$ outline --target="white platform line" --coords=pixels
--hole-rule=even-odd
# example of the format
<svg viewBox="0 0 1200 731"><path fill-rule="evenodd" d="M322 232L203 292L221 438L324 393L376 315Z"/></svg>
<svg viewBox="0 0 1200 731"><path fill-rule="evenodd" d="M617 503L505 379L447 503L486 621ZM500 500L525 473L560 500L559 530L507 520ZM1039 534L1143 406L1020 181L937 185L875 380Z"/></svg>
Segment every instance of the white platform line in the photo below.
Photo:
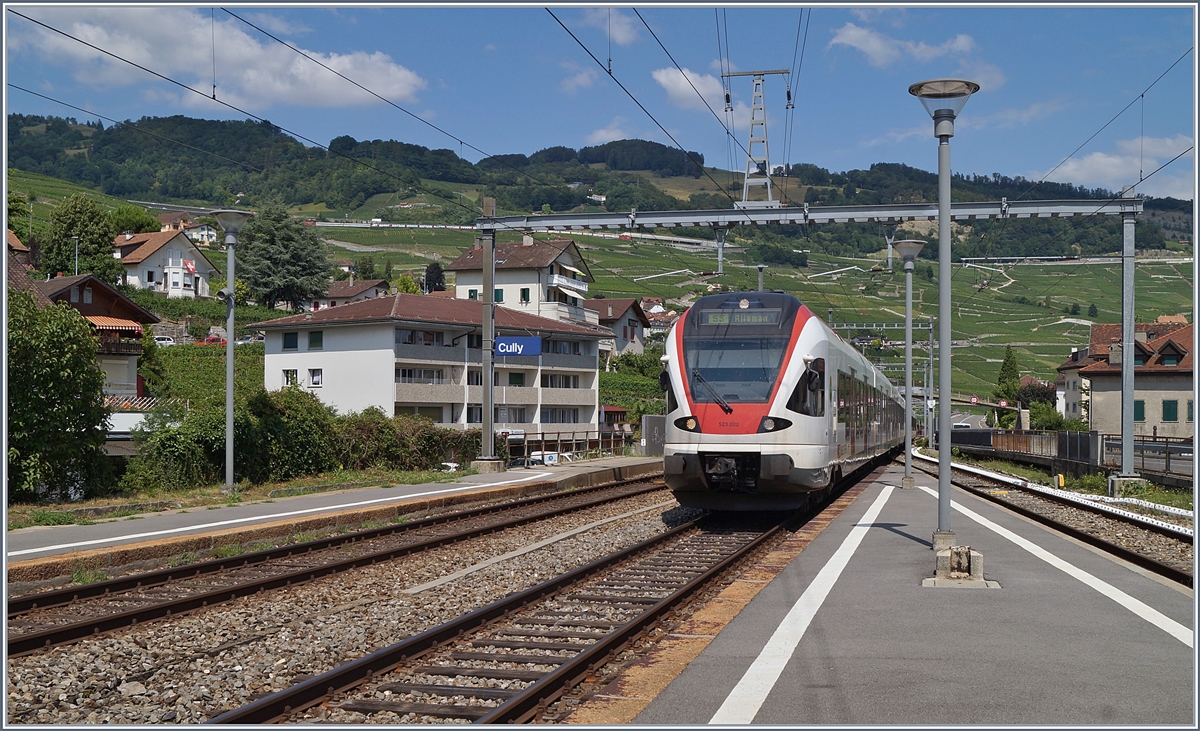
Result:
<svg viewBox="0 0 1200 731"><path fill-rule="evenodd" d="M518 479L496 482L476 484L410 494L393 495L382 498L251 517L233 519L178 528L124 535L7 552L7 557L12 557L87 546L126 541L253 522L263 522L276 519L312 513L317 513L428 496L499 486L533 480L554 474L541 472L525 475Z"/></svg>
<svg viewBox="0 0 1200 731"><path fill-rule="evenodd" d="M952 507L971 519L1014 543L1028 552L1111 599L1140 617L1161 629L1192 649L1194 640L1194 632L1190 629L1124 592L1053 554L1049 551L1003 527L964 507L959 503L952 501ZM923 486L917 486L931 495L937 496L936 490Z"/></svg>
<svg viewBox="0 0 1200 731"><path fill-rule="evenodd" d="M777 628L760 653L711 719L710 724L750 724L774 686L812 620L875 520L894 488L886 485L881 493L799 598Z"/></svg>

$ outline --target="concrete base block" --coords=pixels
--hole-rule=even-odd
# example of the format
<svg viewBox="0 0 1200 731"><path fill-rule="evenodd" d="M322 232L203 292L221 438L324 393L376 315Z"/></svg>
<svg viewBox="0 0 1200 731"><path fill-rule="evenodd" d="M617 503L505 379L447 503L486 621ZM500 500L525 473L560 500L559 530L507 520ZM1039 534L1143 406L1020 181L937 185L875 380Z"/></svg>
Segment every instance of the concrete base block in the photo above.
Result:
<svg viewBox="0 0 1200 731"><path fill-rule="evenodd" d="M496 459L492 460L475 460L470 463L470 468L480 473L491 473L504 472L506 468L505 462L501 460Z"/></svg>
<svg viewBox="0 0 1200 731"><path fill-rule="evenodd" d="M953 546L937 553L935 577L923 580L922 586L937 588L999 588L998 582L984 580L983 574L983 561L981 552L973 550L968 546Z"/></svg>
<svg viewBox="0 0 1200 731"><path fill-rule="evenodd" d="M901 489L914 489L915 485L915 479L911 476L903 476L901 483Z"/></svg>
<svg viewBox="0 0 1200 731"><path fill-rule="evenodd" d="M1108 495L1111 497L1122 497L1125 491L1129 489L1143 489L1147 487L1147 482L1144 478L1133 476L1132 477L1116 475L1109 476L1108 487Z"/></svg>
<svg viewBox="0 0 1200 731"><path fill-rule="evenodd" d="M952 531L935 531L932 538L933 549L936 553L949 549L956 541L956 534Z"/></svg>

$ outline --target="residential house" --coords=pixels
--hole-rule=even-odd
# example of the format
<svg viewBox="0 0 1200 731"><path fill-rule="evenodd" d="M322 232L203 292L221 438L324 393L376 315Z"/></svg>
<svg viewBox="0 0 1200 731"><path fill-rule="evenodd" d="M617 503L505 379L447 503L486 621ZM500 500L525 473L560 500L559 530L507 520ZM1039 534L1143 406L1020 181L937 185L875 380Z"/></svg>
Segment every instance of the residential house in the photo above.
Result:
<svg viewBox="0 0 1200 731"><path fill-rule="evenodd" d="M1057 411L1065 418L1088 421L1088 385L1085 377L1080 376L1079 371L1085 366L1094 362L1089 356L1088 345L1081 348L1073 348L1066 362L1057 367L1058 376L1055 382Z"/></svg>
<svg viewBox="0 0 1200 731"><path fill-rule="evenodd" d="M371 279L356 281L352 278L346 281L333 281L324 295L307 304L304 309L311 311L316 311L339 305L343 305L369 298L384 297L389 294L390 286L387 280L381 279Z"/></svg>
<svg viewBox="0 0 1200 731"><path fill-rule="evenodd" d="M353 261L343 258L336 261L335 267L343 271L350 273L356 273L356 266Z"/></svg>
<svg viewBox="0 0 1200 731"><path fill-rule="evenodd" d="M1193 326L1188 323L1138 323L1134 342L1129 346L1134 348L1134 432L1136 436L1183 437L1191 438L1194 434L1193 355ZM1121 325L1094 325L1093 343L1089 345L1089 362L1077 371L1089 392L1089 410L1091 429L1105 433L1120 434L1122 412L1121 376L1124 343L1111 338L1107 343L1096 343L1098 327L1101 339L1111 329L1119 338Z"/></svg>
<svg viewBox="0 0 1200 731"><path fill-rule="evenodd" d="M35 282L34 286L51 302L64 303L77 310L92 326L99 336L98 362L105 375L104 392L106 396L133 398L144 395L137 374L137 361L142 352L143 326L159 322L159 318L123 295L113 287L90 273Z"/></svg>
<svg viewBox="0 0 1200 731"><path fill-rule="evenodd" d="M640 354L644 352L645 333L651 324L636 298L598 298L583 301L583 306L597 313L599 324L612 330L615 338L600 342L600 359L607 367L613 357L627 353L635 353Z"/></svg>
<svg viewBox="0 0 1200 731"><path fill-rule="evenodd" d="M666 334L678 317L678 313L674 310L669 309L661 298L653 297L643 297L640 302L642 310L646 315L650 323L649 330L651 334Z"/></svg>
<svg viewBox="0 0 1200 731"><path fill-rule="evenodd" d="M114 256L120 260L124 268L122 283L164 294L173 298L213 297L209 282L220 275L215 266L200 252L195 243L180 231L169 230L144 234L122 233L114 239Z"/></svg>
<svg viewBox="0 0 1200 731"><path fill-rule="evenodd" d="M53 304L49 298L38 288L37 283L33 282L27 272L26 268L20 262L11 248L8 253L7 280L9 291L22 291L27 292L33 296L35 304L39 309Z"/></svg>
<svg viewBox="0 0 1200 731"><path fill-rule="evenodd" d="M32 267L30 248L23 244L12 230L7 230L7 244L8 252L13 255L19 264L23 269L28 269Z"/></svg>
<svg viewBox="0 0 1200 731"><path fill-rule="evenodd" d="M594 281L579 249L572 240L563 238L546 241L537 240L526 234L521 241L496 243L494 291L495 303L506 308L565 322L598 324L595 312L583 307L581 302L587 295L589 283ZM460 299L480 300L486 256L480 241L444 269L455 274L455 296Z"/></svg>
<svg viewBox="0 0 1200 731"><path fill-rule="evenodd" d="M207 224L189 226L184 230L184 234L195 243L209 247L215 246L219 244L219 237L217 229Z"/></svg>
<svg viewBox="0 0 1200 731"><path fill-rule="evenodd" d="M167 212L155 216L161 225L160 231L164 232L169 231L182 232L194 225L194 220L191 214L183 212Z"/></svg>
<svg viewBox="0 0 1200 731"><path fill-rule="evenodd" d="M482 305L476 300L399 293L250 325L265 332L265 387L272 390L293 384L318 395L322 402L344 413L376 407L388 414L417 414L454 429L465 429L482 423ZM541 356L495 356L494 420L498 430L523 430L529 433L597 429L598 417L598 341L613 334L605 329L559 321L501 307L495 310L496 335L541 337Z"/></svg>

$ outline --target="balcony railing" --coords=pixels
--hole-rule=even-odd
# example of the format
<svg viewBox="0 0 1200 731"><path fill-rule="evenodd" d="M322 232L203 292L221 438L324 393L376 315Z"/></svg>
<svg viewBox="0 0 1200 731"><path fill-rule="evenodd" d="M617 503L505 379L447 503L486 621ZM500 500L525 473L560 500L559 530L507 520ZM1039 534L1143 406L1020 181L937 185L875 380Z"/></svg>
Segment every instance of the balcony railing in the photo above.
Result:
<svg viewBox="0 0 1200 731"><path fill-rule="evenodd" d="M554 274L550 274L548 280L548 284L584 294L588 293L588 283L560 275Z"/></svg>
<svg viewBox="0 0 1200 731"><path fill-rule="evenodd" d="M102 354L117 354L140 355L143 353L141 340L125 339L99 338L98 352Z"/></svg>

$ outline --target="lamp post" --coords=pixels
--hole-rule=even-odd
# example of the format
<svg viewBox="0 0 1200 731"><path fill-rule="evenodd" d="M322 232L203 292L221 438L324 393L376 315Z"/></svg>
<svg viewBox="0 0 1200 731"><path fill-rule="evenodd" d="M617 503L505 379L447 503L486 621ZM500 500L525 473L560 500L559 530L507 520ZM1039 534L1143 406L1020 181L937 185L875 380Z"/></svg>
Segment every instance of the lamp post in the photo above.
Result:
<svg viewBox="0 0 1200 731"><path fill-rule="evenodd" d="M79 236L71 236L74 243L74 252L75 256L74 271L74 275L79 275L78 257L78 246Z"/></svg>
<svg viewBox="0 0 1200 731"><path fill-rule="evenodd" d="M938 527L932 539L935 552L950 548L956 539L951 529L950 460L951 412L949 405L951 386L951 255L950 137L954 135L954 121L970 96L981 88L975 82L957 79L937 79L912 84L908 92L917 97L934 121L934 135L939 139L938 154L939 305L939 348L938 385L939 389L937 422L939 466L938 489Z"/></svg>
<svg viewBox="0 0 1200 731"><path fill-rule="evenodd" d="M234 353L234 312L235 246L238 234L248 220L254 215L250 212L237 210L219 210L212 212L224 230L227 249L227 287L218 292L218 297L225 299L227 311L226 330L226 464L224 492L231 494L234 490Z"/></svg>
<svg viewBox="0 0 1200 731"><path fill-rule="evenodd" d="M919 240L903 240L893 244L902 259L906 285L905 330L905 404L904 475L902 479L902 489L914 488L914 480L912 476L911 454L912 446L912 394L913 390L912 373L912 279L915 260L926 242Z"/></svg>

